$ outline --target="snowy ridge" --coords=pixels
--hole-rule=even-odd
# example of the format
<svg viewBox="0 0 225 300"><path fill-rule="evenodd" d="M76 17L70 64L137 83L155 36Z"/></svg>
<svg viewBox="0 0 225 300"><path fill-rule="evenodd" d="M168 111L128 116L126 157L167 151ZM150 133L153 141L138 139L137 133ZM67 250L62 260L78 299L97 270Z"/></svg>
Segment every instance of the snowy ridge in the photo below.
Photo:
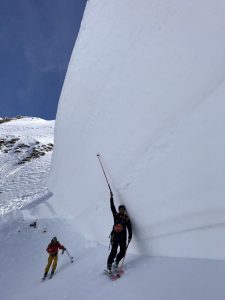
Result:
<svg viewBox="0 0 225 300"><path fill-rule="evenodd" d="M21 208L30 203L48 194L47 185L47 178L50 169L51 155L53 144L53 139L54 121L46 121L39 118L29 118L24 118L12 120L5 123L0 124L0 192L0 213L3 215L17 208Z"/></svg>

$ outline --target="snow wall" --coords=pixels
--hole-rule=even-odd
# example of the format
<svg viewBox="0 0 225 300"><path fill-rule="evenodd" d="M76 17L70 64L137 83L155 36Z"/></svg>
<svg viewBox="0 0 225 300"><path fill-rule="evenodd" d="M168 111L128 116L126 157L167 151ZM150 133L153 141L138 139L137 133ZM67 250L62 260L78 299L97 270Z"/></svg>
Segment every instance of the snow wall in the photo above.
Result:
<svg viewBox="0 0 225 300"><path fill-rule="evenodd" d="M107 244L113 220L109 206L109 191L96 155L100 153L113 190L116 206L122 203L126 205L133 225L134 237L129 251L152 255L221 259L225 259L225 133L225 0L199 0L191 1L169 0L90 0L87 4L78 38L73 52L59 102L55 133L55 142L49 188L54 194L51 202L58 213L75 218L75 226L87 240Z"/></svg>

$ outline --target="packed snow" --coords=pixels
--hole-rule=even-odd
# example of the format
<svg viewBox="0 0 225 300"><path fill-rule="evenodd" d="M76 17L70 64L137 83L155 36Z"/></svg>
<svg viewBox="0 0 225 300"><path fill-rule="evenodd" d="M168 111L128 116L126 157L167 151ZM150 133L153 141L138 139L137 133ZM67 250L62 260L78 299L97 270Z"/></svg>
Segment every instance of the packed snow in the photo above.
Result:
<svg viewBox="0 0 225 300"><path fill-rule="evenodd" d="M55 141L56 141L49 188L53 193L55 207L60 214L75 216L85 238L102 243L106 243L106 231L110 232L110 212L108 208L109 192L95 154L101 154L117 203L126 205L132 220L135 232L131 250L136 253L181 257L225 259L225 194L224 183L225 171L224 164L225 142L224 138L225 116L224 96L225 90L225 1L181 1L117 0L113 1L93 0L88 2L78 39L73 52L61 95L57 116ZM86 218L91 221L91 226L86 222Z"/></svg>
<svg viewBox="0 0 225 300"><path fill-rule="evenodd" d="M76 299L80 300L119 299L126 299L135 300L139 299L170 300L223 300L225 292L224 278L225 262L217 260L152 257L128 253L122 277L115 281L111 281L103 272L109 251L106 247L86 241L80 234L80 229L77 225L76 219L63 219L53 215L49 215L47 211L50 202L41 209L36 206L31 209L20 211L5 218L0 227L1 250L0 254L1 266L0 279L2 300L39 300L43 299L70 300ZM55 234L75 259L72 265L68 256L59 254L59 259L56 273L52 279L41 282L45 266L47 262L47 255L46 248L51 239ZM32 228L28 225L33 218L38 218L37 228Z"/></svg>
<svg viewBox="0 0 225 300"><path fill-rule="evenodd" d="M225 108L224 102L225 82L225 37L224 24L225 2L221 0L208 1L116 0L111 1L89 0L87 4L79 35L72 56L60 99L56 122L53 157L49 176L54 122L28 118L0 124L0 133L4 143L0 141L1 179L0 258L1 262L0 283L2 300L76 299L81 300L117 299L192 300L224 300L225 247L224 166L225 141L223 137ZM96 154L99 153L114 196L116 206L122 203L126 205L133 227L134 234L125 259L124 274L114 282L103 273L108 255L109 236L113 220L109 203L109 190ZM66 253L60 254L56 273L52 279L41 282L48 256L45 249L54 235L75 258L72 264ZM27 147L17 148L18 144L30 145L29 151ZM36 228L30 226L36 219L38 224ZM42 148L35 149L37 140ZM47 153L39 155L44 149Z"/></svg>

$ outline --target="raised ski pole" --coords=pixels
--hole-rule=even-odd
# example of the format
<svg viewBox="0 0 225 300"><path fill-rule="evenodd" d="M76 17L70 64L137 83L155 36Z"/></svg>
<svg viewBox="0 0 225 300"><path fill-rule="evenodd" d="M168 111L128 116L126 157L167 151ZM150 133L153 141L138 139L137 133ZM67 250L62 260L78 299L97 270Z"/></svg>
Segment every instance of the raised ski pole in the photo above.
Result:
<svg viewBox="0 0 225 300"><path fill-rule="evenodd" d="M112 194L112 191L107 178L105 171L103 167L102 160L101 162L100 154L97 154L97 156L99 161L104 175L108 186L111 194Z"/></svg>
<svg viewBox="0 0 225 300"><path fill-rule="evenodd" d="M66 248L65 251L70 259L71 263L73 263L73 258L70 254Z"/></svg>

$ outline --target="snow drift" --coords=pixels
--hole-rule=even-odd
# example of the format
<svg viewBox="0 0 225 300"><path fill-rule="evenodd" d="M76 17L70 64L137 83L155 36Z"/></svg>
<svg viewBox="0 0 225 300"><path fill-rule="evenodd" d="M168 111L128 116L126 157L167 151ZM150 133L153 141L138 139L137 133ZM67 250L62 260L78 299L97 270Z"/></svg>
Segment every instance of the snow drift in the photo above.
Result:
<svg viewBox="0 0 225 300"><path fill-rule="evenodd" d="M55 134L55 144L49 188L54 194L52 201L60 214L76 217L77 227L86 239L106 243L112 224L112 219L109 207L109 192L95 154L100 153L114 192L116 205L122 203L127 206L134 228L134 238L132 249L146 254L221 259L225 258L225 201L224 181L225 173L225 141L224 137L225 119L225 105L224 101L225 85L225 2L221 0L173 1L128 0L120 1L91 0L87 4L79 35L71 59L61 95L57 116Z"/></svg>

